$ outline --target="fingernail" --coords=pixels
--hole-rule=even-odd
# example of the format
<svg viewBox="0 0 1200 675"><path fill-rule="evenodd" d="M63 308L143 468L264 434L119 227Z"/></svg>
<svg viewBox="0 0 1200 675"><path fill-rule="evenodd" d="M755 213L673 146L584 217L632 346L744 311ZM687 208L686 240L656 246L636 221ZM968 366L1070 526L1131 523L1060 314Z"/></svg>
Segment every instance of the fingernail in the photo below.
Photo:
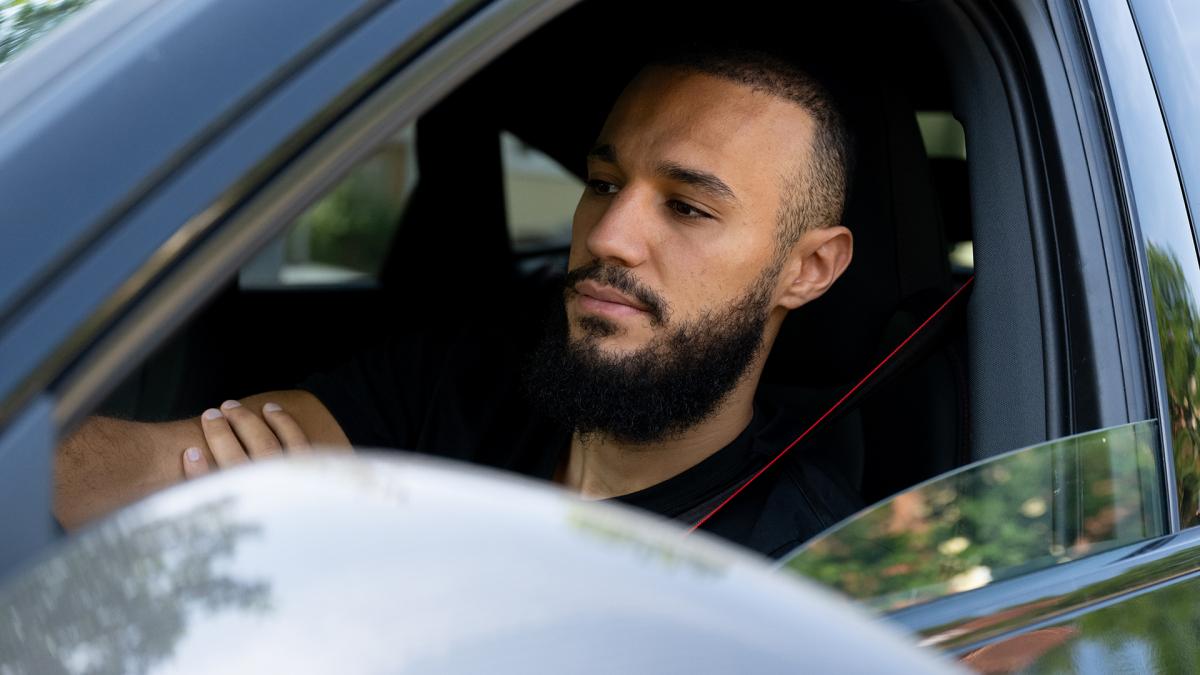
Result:
<svg viewBox="0 0 1200 675"><path fill-rule="evenodd" d="M200 461L201 457L201 453L199 449L195 447L191 447L185 450L185 457L187 461L192 462L196 462Z"/></svg>
<svg viewBox="0 0 1200 675"><path fill-rule="evenodd" d="M240 402L233 400L228 400L221 404L221 408L226 410L236 408L241 406Z"/></svg>
<svg viewBox="0 0 1200 675"><path fill-rule="evenodd" d="M221 418L222 414L220 410L214 409L208 409L203 413L203 417L208 420L215 420Z"/></svg>
<svg viewBox="0 0 1200 675"><path fill-rule="evenodd" d="M264 405L263 408L264 412L277 412L282 411L282 407L276 403L270 402Z"/></svg>

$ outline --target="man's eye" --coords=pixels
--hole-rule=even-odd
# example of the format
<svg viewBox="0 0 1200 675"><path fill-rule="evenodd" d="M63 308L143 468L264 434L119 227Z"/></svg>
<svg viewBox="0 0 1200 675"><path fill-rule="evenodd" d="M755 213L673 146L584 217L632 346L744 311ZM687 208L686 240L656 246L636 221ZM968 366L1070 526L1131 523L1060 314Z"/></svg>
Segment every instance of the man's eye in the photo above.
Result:
<svg viewBox="0 0 1200 675"><path fill-rule="evenodd" d="M678 215L688 218L710 218L710 214L700 210L684 202L677 200L669 200L668 207Z"/></svg>
<svg viewBox="0 0 1200 675"><path fill-rule="evenodd" d="M588 186L595 194L602 195L610 195L615 194L619 190L615 184L602 180L594 179L587 182Z"/></svg>

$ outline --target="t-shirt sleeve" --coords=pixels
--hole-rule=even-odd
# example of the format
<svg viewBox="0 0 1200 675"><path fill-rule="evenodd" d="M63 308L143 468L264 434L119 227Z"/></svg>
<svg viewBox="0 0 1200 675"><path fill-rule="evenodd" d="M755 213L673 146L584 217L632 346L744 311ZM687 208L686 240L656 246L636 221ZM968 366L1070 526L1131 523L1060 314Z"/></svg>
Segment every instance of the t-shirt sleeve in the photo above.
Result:
<svg viewBox="0 0 1200 675"><path fill-rule="evenodd" d="M444 349L440 349L437 340L426 337L415 337L395 341L387 347L362 353L340 367L310 376L299 384L297 388L313 393L331 413L353 446L407 449L415 447L420 425L436 381L437 373L445 358Z"/></svg>

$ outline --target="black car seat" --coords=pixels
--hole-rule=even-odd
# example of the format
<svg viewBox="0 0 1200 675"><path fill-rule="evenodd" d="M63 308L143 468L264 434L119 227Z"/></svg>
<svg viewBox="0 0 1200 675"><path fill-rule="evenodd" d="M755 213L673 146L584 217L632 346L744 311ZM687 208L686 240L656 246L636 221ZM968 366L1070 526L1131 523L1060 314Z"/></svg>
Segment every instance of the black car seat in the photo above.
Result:
<svg viewBox="0 0 1200 675"><path fill-rule="evenodd" d="M513 257L506 226L499 133L496 118L478 112L487 105L488 90L467 86L452 94L423 116L416 125L418 180L396 230L381 276L381 283L392 300L392 306L414 317L413 326L424 331L432 324L454 321L463 313L490 307L510 288L514 278Z"/></svg>
<svg viewBox="0 0 1200 675"><path fill-rule="evenodd" d="M853 264L825 296L788 316L769 360L764 382L828 389L831 400L847 389L922 322L956 289L950 274L940 209L912 104L886 73L874 72L874 77L861 75L841 85L843 106L857 137L857 163L844 221L856 238ZM812 448L809 452L831 453L830 458L850 479L858 478L863 499L870 503L966 462L969 441L968 394L964 348L964 313L957 304L950 316L930 326L920 345L904 350L857 407L864 449L861 457L840 448Z"/></svg>

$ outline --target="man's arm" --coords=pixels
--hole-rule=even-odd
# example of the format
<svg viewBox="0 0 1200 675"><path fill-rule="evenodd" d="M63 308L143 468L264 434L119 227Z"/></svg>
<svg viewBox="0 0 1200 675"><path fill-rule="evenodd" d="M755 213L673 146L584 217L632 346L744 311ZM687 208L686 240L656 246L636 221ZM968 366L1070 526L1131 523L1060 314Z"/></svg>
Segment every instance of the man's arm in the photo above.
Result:
<svg viewBox="0 0 1200 675"><path fill-rule="evenodd" d="M73 529L153 492L184 480L184 449L198 447L208 464L217 465L206 439L201 417L165 423L143 423L97 417L89 419L60 445L56 456L54 474L54 514L65 528ZM255 428L255 417L261 423L263 405L274 402L293 418L313 444L349 447L349 440L328 409L312 394L297 389L264 393L241 399L242 406L220 411L231 430L240 435Z"/></svg>

